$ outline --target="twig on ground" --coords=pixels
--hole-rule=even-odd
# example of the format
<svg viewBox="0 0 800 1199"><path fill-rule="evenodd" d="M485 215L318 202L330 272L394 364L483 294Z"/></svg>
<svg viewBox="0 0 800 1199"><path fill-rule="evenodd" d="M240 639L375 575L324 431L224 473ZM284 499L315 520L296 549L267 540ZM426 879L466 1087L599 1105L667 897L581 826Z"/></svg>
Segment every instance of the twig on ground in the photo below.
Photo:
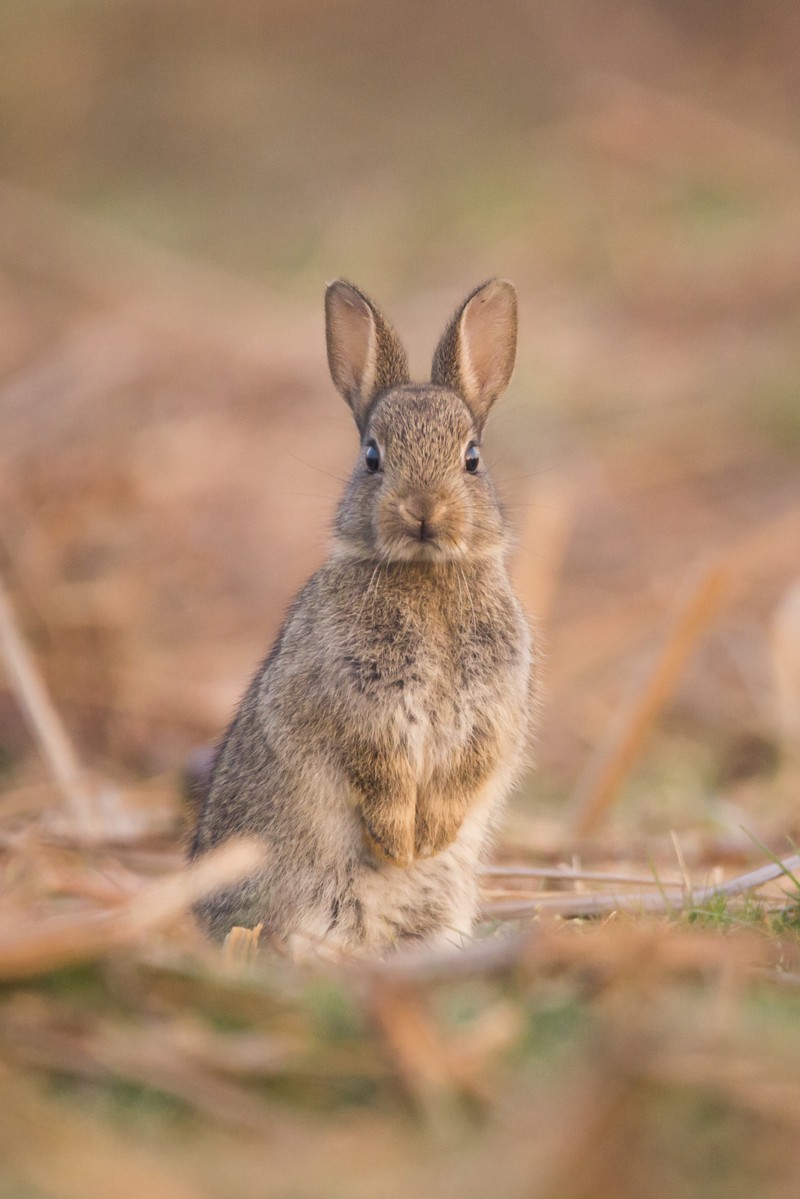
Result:
<svg viewBox="0 0 800 1199"><path fill-rule="evenodd" d="M33 1021L0 1019L0 1037L7 1039L5 1049L17 1063L92 1079L112 1077L121 1078L173 1096L212 1119L239 1129L246 1129L263 1134L271 1129L266 1107L251 1092L234 1081L219 1077L213 1065L190 1053L179 1027L149 1026L128 1030L106 1021L89 1033L59 1026L57 1013L48 1013L49 1017Z"/></svg>
<svg viewBox="0 0 800 1199"><path fill-rule="evenodd" d="M39 744L50 771L66 802L77 826L91 836L97 828L97 807L71 742L50 697L17 623L10 599L0 578L0 654L4 660L8 679L19 705Z"/></svg>
<svg viewBox="0 0 800 1199"><path fill-rule="evenodd" d="M570 827L577 837L590 833L611 808L641 749L646 738L675 688L690 653L718 610L727 588L727 574L721 567L707 569L691 592L665 640L657 659L630 705L616 720L586 768L571 801Z"/></svg>
<svg viewBox="0 0 800 1199"><path fill-rule="evenodd" d="M539 867L498 865L485 868L482 873L484 878L548 880L576 880L630 885L659 886L658 882L651 876L639 874L608 873L600 871L578 870L565 867ZM666 885L681 886L681 880L669 880Z"/></svg>
<svg viewBox="0 0 800 1199"><path fill-rule="evenodd" d="M594 893L551 895L514 902L489 903L484 905L483 914L486 919L517 919L543 912L565 916L603 916L616 911L667 914L698 908L720 897L734 897L754 890L790 872L800 869L800 855L794 855L777 862L745 873L724 883L686 892L675 890L674 894L654 894L617 896L612 893Z"/></svg>
<svg viewBox="0 0 800 1199"><path fill-rule="evenodd" d="M134 942L174 921L205 895L250 874L264 861L264 847L256 842L239 840L229 842L183 870L163 877L143 889L130 900L109 910L76 913L7 927L0 932L0 979L31 977L76 962L90 960Z"/></svg>
<svg viewBox="0 0 800 1199"><path fill-rule="evenodd" d="M479 1100L486 1097L457 1054L452 1052L430 1012L424 995L406 980L402 985L387 986L385 979L375 975L367 997L367 1008L385 1046L390 1062L412 1101L423 1111L434 1132L443 1132L446 1126L448 1111L461 1096Z"/></svg>

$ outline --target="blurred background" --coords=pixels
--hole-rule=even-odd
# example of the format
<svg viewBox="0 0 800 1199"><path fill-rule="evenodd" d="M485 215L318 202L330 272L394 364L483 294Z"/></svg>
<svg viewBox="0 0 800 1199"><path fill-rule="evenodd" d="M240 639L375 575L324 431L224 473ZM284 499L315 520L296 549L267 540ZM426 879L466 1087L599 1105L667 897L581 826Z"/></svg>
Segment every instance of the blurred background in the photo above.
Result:
<svg viewBox="0 0 800 1199"><path fill-rule="evenodd" d="M406 1195L547 1199L796 1196L798 1171L800 921L785 897L702 908L691 889L785 853L800 829L800 9L794 0L469 0L2 0L0 12L0 1125L2 1199L103 1199L109 1193L175 1199ZM449 982L412 975L304 975L273 954L258 977L230 974L168 907L187 824L185 763L221 733L297 587L324 557L330 519L358 446L350 416L326 375L322 301L326 282L348 275L386 308L421 378L451 310L483 278L511 278L520 295L519 366L488 428L485 451L516 531L515 585L541 632L543 693L536 766L515 796L486 887L488 924ZM615 887L641 886L669 918L617 918ZM521 894L531 941L488 937ZM604 922L561 921L551 913L605 912Z"/></svg>
<svg viewBox="0 0 800 1199"><path fill-rule="evenodd" d="M774 611L800 571L800 14L791 0L563 0L433 5L412 0L190 3L5 0L0 15L0 566L19 621L83 760L117 777L148 777L180 767L187 750L218 735L297 586L324 556L329 518L356 449L355 431L325 372L322 306L324 283L344 273L378 298L404 335L420 377L451 309L475 283L494 273L514 280L521 296L520 355L514 383L493 418L487 450L518 534L517 585L542 629L546 691L537 770L511 817L515 837L534 816L557 818L660 645L675 605L715 563L729 568L725 599L699 634L613 807L640 831L719 822L734 836L743 816L781 830L788 816L778 772L780 729L792 726L791 691L777 687L770 646ZM0 681L0 760L8 778L39 770L14 702Z"/></svg>

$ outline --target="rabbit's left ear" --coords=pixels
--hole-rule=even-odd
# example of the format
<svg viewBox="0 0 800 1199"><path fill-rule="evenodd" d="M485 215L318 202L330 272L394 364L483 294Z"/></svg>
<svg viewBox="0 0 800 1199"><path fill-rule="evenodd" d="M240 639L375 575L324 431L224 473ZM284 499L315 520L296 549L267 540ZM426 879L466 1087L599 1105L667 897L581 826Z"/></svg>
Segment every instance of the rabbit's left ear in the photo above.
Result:
<svg viewBox="0 0 800 1199"><path fill-rule="evenodd" d="M515 288L509 281L494 279L483 284L470 294L457 311L445 332L434 354L431 379L432 383L450 388L462 397L471 411L480 431L494 401L509 383L515 364L517 333L517 309Z"/></svg>
<svg viewBox="0 0 800 1199"><path fill-rule="evenodd" d="M326 336L329 367L335 386L351 407L359 431L363 435L373 401L382 391L410 382L406 354L394 330L375 304L361 291L347 280L339 279L328 286L325 298Z"/></svg>

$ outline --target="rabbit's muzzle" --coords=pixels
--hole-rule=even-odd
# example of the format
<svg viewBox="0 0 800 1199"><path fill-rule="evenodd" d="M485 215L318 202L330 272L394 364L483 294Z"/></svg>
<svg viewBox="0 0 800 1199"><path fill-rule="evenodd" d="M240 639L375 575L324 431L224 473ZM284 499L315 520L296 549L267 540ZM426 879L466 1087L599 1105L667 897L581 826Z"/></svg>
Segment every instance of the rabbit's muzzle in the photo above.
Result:
<svg viewBox="0 0 800 1199"><path fill-rule="evenodd" d="M458 512L457 507L436 496L418 492L412 496L395 500L384 507L379 519L379 536L384 553L390 558L406 560L444 558L464 555L465 549L463 519Z"/></svg>

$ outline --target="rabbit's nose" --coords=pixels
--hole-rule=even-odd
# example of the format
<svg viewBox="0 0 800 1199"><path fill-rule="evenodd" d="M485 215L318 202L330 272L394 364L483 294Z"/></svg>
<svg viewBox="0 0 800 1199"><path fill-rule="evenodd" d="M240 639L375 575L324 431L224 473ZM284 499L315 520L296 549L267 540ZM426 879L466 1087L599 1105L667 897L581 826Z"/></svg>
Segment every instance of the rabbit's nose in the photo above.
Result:
<svg viewBox="0 0 800 1199"><path fill-rule="evenodd" d="M437 525L441 522L446 510L444 505L426 497L416 497L411 500L399 502L398 509L401 516L415 536L424 541L434 539L437 531Z"/></svg>

